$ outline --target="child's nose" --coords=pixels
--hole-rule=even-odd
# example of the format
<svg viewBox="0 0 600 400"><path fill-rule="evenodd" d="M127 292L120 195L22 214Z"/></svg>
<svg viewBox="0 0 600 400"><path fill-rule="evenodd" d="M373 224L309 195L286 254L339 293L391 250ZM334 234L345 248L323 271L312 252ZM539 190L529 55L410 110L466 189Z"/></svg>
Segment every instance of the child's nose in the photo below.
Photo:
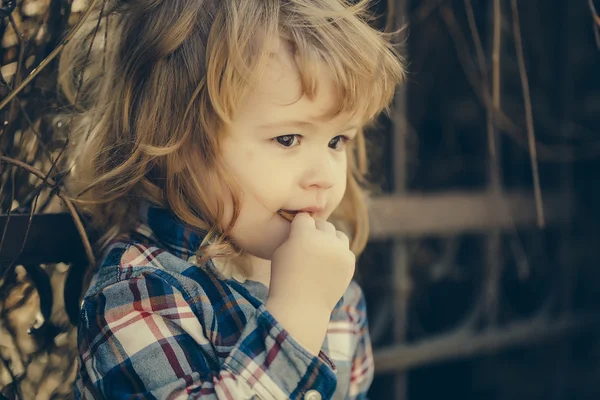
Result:
<svg viewBox="0 0 600 400"><path fill-rule="evenodd" d="M325 159L312 163L305 171L301 184L304 189L318 188L319 189L329 189L334 185L335 179L333 161Z"/></svg>

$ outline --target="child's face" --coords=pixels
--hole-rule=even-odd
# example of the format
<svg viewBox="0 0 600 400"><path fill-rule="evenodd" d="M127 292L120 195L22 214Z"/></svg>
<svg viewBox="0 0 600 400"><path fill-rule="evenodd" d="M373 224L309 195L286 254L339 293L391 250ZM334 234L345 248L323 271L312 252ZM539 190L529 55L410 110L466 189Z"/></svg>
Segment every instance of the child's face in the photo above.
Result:
<svg viewBox="0 0 600 400"><path fill-rule="evenodd" d="M301 95L300 77L293 56L287 48L277 46L263 77L238 110L231 125L227 126L222 143L223 158L243 189L241 213L231 234L236 243L250 254L263 259L270 259L273 253L289 236L290 222L277 214L278 210L298 211L309 208L314 218L327 219L339 204L345 192L347 172L346 138L353 139L358 132L357 125L342 116L326 120L321 117L336 104L334 82L325 74L325 67L319 83L319 92L313 100ZM226 203L226 224L231 216L232 205Z"/></svg>

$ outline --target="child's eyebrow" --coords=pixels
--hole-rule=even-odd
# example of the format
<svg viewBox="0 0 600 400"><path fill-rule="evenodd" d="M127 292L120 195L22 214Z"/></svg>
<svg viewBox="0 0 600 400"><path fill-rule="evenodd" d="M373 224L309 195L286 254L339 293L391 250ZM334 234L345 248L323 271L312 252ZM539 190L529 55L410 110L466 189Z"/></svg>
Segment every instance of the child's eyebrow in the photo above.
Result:
<svg viewBox="0 0 600 400"><path fill-rule="evenodd" d="M283 121L273 122L261 125L257 128L262 129L289 128L315 128L318 126L316 123L308 121L292 120ZM351 124L342 128L339 132L344 132L360 128L355 124Z"/></svg>

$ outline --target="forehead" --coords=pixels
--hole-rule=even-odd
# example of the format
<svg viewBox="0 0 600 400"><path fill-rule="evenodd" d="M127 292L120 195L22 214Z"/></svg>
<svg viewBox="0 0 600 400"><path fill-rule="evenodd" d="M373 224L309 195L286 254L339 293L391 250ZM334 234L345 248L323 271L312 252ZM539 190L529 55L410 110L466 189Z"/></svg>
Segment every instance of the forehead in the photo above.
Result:
<svg viewBox="0 0 600 400"><path fill-rule="evenodd" d="M316 71L316 94L311 98L304 93L301 77L296 57L284 40L268 40L265 44L269 49L271 54L262 74L252 85L246 97L237 110L237 118L259 122L284 120L290 118L318 122L344 120L344 115L336 116L333 120L327 117L336 107L339 103L339 97L337 84L330 71L322 62L317 61L309 67Z"/></svg>

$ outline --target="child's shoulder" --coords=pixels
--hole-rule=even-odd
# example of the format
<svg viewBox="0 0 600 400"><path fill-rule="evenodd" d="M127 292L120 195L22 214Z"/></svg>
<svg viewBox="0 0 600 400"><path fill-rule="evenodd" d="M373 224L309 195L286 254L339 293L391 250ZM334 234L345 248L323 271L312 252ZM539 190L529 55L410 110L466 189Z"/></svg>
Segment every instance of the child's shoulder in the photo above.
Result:
<svg viewBox="0 0 600 400"><path fill-rule="evenodd" d="M185 271L191 264L172 254L166 249L152 243L139 241L134 239L122 239L112 243L108 248L100 264L100 271L107 268L118 269L120 279L127 279L131 273L136 275L139 269L143 270L150 268L157 270L162 270L176 273Z"/></svg>
<svg viewBox="0 0 600 400"><path fill-rule="evenodd" d="M110 287L120 283L143 279L149 279L160 280L180 291L184 294L199 291L198 282L214 283L215 279L207 279L208 272L203 268L195 265L173 254L168 250L150 242L140 241L129 238L124 238L112 242L105 252L88 290L86 297L92 296L101 292Z"/></svg>

